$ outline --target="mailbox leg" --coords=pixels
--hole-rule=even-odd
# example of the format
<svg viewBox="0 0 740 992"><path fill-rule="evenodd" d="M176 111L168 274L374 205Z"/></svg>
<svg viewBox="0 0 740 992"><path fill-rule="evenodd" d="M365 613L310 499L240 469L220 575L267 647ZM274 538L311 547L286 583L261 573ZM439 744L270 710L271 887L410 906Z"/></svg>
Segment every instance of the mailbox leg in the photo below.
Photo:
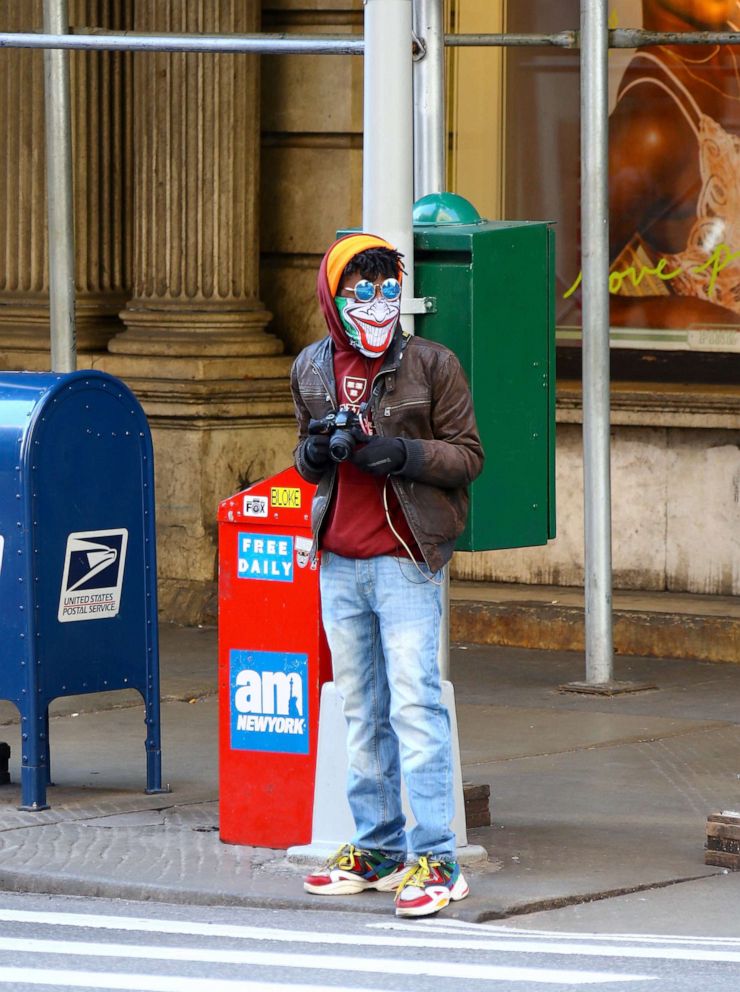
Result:
<svg viewBox="0 0 740 992"><path fill-rule="evenodd" d="M0 742L0 785L5 785L10 784L11 781L8 766L11 753L11 747L5 742Z"/></svg>
<svg viewBox="0 0 740 992"><path fill-rule="evenodd" d="M147 781L146 794L170 793L170 786L162 786L161 758L160 706L158 694L151 693L150 698L145 697L147 734L146 741L147 775Z"/></svg>
<svg viewBox="0 0 740 992"><path fill-rule="evenodd" d="M46 791L48 779L48 767L46 762L48 742L48 705L41 714L38 710L38 702L34 701L25 712L21 710L22 745L21 750L21 804L18 809L29 811L37 811L49 809L46 799Z"/></svg>
<svg viewBox="0 0 740 992"><path fill-rule="evenodd" d="M147 781L146 794L150 794L167 793L171 791L170 786L162 786L161 767L161 750L158 748L154 749L147 747Z"/></svg>
<svg viewBox="0 0 740 992"><path fill-rule="evenodd" d="M50 808L46 800L47 773L45 766L30 766L24 765L21 769L21 805L17 808L24 811L42 811Z"/></svg>
<svg viewBox="0 0 740 992"><path fill-rule="evenodd" d="M46 785L53 785L51 780L50 757L49 715L48 706L44 716L44 734L43 738L45 755L46 777Z"/></svg>

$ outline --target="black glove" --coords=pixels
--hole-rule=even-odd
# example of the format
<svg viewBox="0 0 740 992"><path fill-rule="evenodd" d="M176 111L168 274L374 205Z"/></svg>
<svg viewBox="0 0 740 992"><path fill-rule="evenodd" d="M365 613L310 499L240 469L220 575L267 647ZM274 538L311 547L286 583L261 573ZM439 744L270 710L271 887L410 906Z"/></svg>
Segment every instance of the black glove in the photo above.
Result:
<svg viewBox="0 0 740 992"><path fill-rule="evenodd" d="M304 457L309 466L317 471L325 468L330 459L329 449L330 437L326 434L311 435L306 439L303 450Z"/></svg>
<svg viewBox="0 0 740 992"><path fill-rule="evenodd" d="M399 438L389 438L377 436L370 436L363 447L356 449L351 459L352 463L361 469L373 475L380 476L397 473L402 469L406 462L407 456L406 450L403 440Z"/></svg>

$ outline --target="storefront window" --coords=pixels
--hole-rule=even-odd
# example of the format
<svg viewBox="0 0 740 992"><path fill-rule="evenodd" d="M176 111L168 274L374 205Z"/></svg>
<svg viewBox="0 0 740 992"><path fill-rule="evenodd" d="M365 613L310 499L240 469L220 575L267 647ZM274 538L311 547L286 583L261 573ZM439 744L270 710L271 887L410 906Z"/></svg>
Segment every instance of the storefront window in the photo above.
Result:
<svg viewBox="0 0 740 992"><path fill-rule="evenodd" d="M580 119L579 54L574 50L551 47L513 48L506 49L505 168L504 214L509 219L551 220L556 222L557 253L556 260L556 320L561 329L575 331L574 339L580 337L580 294L567 294L579 273L580 179ZM506 30L511 33L550 33L577 28L580 20L579 0L532 0L528 2L513 1L508 4Z"/></svg>
<svg viewBox="0 0 740 992"><path fill-rule="evenodd" d="M740 50L727 46L682 46L610 51L610 269L612 365L616 377L735 382L740 376ZM471 73L454 95L457 106L477 100L478 127L498 135L502 164L467 171L468 192L488 188L503 217L557 222L557 318L560 367L566 375L578 373L581 337L580 234L580 88L578 51L551 47L507 48L502 58L500 104L491 91L492 75ZM738 30L740 10L737 0L612 0L609 7L610 27L643 27L657 31ZM500 27L489 25L478 30L551 33L579 27L580 0L510 0L499 7ZM455 149L453 125L453 169L465 176L463 145ZM458 13L466 9L466 0L457 0Z"/></svg>
<svg viewBox="0 0 740 992"><path fill-rule="evenodd" d="M736 51L730 46L653 46L612 60L615 79L613 108L610 117L610 213L612 326L645 329L645 337L658 341L674 330L687 332L689 346L736 345L740 323L740 112L740 78ZM642 15L644 26L656 30L721 30L736 26L728 22L737 13L735 0L643 0ZM617 3L614 10L625 22L634 4Z"/></svg>

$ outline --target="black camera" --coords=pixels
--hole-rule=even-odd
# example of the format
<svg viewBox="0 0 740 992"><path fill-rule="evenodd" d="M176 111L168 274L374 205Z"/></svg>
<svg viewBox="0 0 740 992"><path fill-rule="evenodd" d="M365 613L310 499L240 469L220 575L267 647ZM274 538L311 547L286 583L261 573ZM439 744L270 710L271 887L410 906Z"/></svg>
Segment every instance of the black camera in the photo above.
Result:
<svg viewBox="0 0 740 992"><path fill-rule="evenodd" d="M354 452L357 442L356 431L363 433L359 415L351 410L341 410L329 414L320 420L313 420L309 425L309 434L330 434L329 452L332 459L336 462L342 462L348 460Z"/></svg>

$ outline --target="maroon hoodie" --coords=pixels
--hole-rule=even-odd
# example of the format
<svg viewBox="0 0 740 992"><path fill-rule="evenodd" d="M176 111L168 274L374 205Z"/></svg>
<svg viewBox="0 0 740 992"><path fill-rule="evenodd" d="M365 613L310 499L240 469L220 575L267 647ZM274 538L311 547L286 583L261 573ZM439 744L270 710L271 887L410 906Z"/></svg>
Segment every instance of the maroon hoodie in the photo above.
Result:
<svg viewBox="0 0 740 992"><path fill-rule="evenodd" d="M383 502L383 491L385 486L389 514L394 527L411 550L415 560L423 561L423 557L410 530L390 480L366 473L347 460L338 464L331 504L325 519L320 541L321 548L348 558L368 558L383 555L408 557L408 553L389 527ZM334 369L338 408L358 410L361 404L369 399L374 378L380 372L385 355L369 359L350 344L337 310L328 282L326 271L327 254L322 261L318 277L318 298L334 347Z"/></svg>

